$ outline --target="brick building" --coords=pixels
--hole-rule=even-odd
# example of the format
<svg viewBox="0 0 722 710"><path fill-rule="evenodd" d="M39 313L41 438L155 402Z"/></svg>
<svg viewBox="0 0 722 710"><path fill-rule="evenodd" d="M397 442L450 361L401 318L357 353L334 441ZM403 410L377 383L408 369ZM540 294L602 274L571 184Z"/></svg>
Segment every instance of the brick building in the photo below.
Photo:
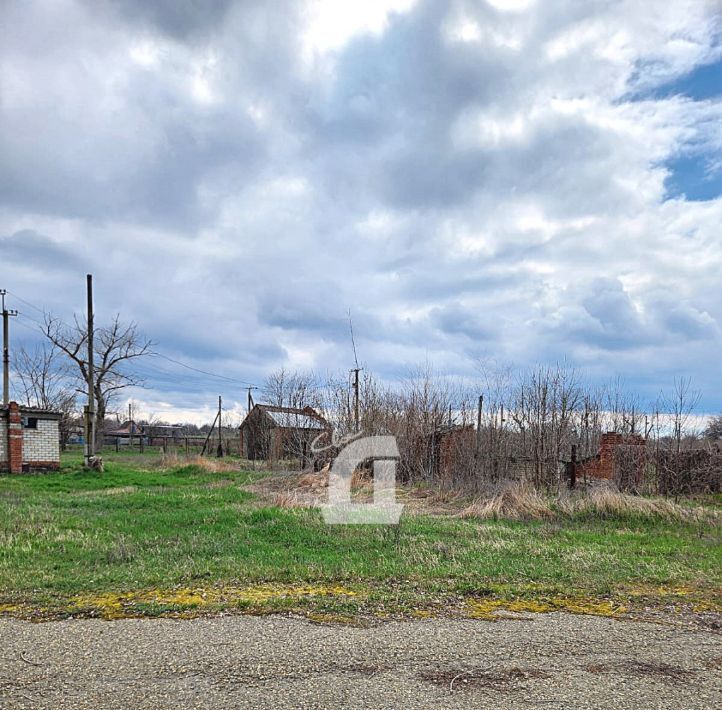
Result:
<svg viewBox="0 0 722 710"><path fill-rule="evenodd" d="M16 402L10 402L8 406L0 406L0 472L19 473L29 471L58 470L60 465L60 450L59 425L61 414L39 409L19 406Z"/></svg>

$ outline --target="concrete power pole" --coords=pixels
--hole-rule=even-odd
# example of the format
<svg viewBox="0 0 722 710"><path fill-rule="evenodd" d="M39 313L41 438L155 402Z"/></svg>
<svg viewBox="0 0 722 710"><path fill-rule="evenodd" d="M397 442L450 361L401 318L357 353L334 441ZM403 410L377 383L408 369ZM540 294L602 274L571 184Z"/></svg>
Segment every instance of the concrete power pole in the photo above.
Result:
<svg viewBox="0 0 722 710"><path fill-rule="evenodd" d="M86 278L87 300L87 376L88 402L85 412L85 441L84 462L85 468L92 468L92 460L95 455L95 437L96 433L95 410L94 381L94 324L92 275L88 274Z"/></svg>
<svg viewBox="0 0 722 710"><path fill-rule="evenodd" d="M17 316L18 312L15 310L8 310L5 305L5 297L8 292L4 289L0 289L0 296L2 300L3 334L3 406L7 407L9 402L9 318Z"/></svg>

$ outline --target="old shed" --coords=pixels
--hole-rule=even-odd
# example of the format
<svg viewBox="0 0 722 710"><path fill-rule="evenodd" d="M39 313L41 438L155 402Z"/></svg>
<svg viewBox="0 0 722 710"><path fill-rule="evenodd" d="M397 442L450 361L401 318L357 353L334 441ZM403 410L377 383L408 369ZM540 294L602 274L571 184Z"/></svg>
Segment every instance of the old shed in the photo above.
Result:
<svg viewBox="0 0 722 710"><path fill-rule="evenodd" d="M300 459L303 466L312 460L311 442L322 433L329 430L329 423L311 407L297 408L282 407L264 404L255 404L240 426L240 441L242 456L252 460Z"/></svg>

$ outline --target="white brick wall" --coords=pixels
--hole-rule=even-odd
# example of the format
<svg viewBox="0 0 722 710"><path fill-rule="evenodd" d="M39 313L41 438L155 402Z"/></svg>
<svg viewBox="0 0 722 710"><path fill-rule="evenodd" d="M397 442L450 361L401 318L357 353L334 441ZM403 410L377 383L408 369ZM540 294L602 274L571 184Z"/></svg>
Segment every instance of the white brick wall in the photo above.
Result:
<svg viewBox="0 0 722 710"><path fill-rule="evenodd" d="M6 463L8 459L7 444L7 420L0 414L0 462Z"/></svg>
<svg viewBox="0 0 722 710"><path fill-rule="evenodd" d="M37 429L23 429L23 463L44 462L52 462L59 461L60 457L59 434L59 422L55 420L38 419Z"/></svg>

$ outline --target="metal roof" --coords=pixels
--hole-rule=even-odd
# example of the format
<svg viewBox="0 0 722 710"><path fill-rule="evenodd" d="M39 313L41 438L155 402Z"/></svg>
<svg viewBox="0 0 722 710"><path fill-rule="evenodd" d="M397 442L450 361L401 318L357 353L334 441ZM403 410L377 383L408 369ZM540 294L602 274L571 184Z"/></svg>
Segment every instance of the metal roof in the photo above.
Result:
<svg viewBox="0 0 722 710"><path fill-rule="evenodd" d="M320 430L324 428L323 424L318 418L302 412L294 412L280 411L264 408L265 413L272 419L277 426L284 428L319 429Z"/></svg>

